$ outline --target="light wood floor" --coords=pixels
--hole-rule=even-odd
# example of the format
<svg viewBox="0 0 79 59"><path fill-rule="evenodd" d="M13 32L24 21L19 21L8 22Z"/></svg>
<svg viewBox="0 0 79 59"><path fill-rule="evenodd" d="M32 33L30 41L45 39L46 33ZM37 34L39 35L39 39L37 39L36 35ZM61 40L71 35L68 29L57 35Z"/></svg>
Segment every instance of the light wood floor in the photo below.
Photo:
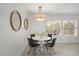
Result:
<svg viewBox="0 0 79 59"><path fill-rule="evenodd" d="M50 56L50 54L49 54L51 52L52 52L52 56L79 56L79 43L72 43L74 44L70 43L71 44L68 43L66 44L56 44L54 47L55 53L57 54L53 54L53 50L51 48L50 52L48 54L48 52L47 51L47 55L42 54L44 55L35 55L38 56ZM21 56L30 56L28 55L33 56L32 53L33 51L28 47L24 48L26 49L21 53ZM36 48L37 52L40 53L38 52L39 48ZM46 54L46 53L45 52L45 54Z"/></svg>

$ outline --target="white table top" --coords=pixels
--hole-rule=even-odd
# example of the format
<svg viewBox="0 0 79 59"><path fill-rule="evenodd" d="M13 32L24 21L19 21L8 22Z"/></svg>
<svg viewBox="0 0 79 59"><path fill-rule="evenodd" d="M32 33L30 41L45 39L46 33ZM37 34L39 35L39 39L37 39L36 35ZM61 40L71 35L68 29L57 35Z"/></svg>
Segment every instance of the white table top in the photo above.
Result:
<svg viewBox="0 0 79 59"><path fill-rule="evenodd" d="M47 40L51 39L51 38L47 36L48 37L42 36L43 37L39 36L36 36L32 38L35 40ZM55 38L57 38L57 36L53 35L52 34L52 39Z"/></svg>
<svg viewBox="0 0 79 59"><path fill-rule="evenodd" d="M52 38L48 37L43 37L37 36L32 38L35 40L48 40Z"/></svg>

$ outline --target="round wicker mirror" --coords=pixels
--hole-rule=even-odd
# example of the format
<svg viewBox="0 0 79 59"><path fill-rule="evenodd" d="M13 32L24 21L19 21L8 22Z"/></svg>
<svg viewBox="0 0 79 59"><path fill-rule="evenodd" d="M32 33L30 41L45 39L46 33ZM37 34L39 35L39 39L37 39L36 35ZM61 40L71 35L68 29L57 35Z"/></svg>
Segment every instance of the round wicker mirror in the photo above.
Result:
<svg viewBox="0 0 79 59"><path fill-rule="evenodd" d="M24 27L26 31L28 28L28 19L26 17L24 20Z"/></svg>
<svg viewBox="0 0 79 59"><path fill-rule="evenodd" d="M19 31L21 27L21 17L18 11L12 11L10 15L10 22L11 26L14 31Z"/></svg>

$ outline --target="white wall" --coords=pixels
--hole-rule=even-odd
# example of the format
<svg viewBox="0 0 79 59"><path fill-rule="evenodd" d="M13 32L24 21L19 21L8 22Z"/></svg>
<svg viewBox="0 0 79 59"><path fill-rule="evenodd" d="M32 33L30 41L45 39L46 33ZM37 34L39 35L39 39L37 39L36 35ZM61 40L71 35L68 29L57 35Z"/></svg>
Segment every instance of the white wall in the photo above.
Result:
<svg viewBox="0 0 79 59"><path fill-rule="evenodd" d="M16 31L16 32L12 30L11 26L10 25L10 14L13 10L17 10L20 14L23 22L23 19L26 17L26 13L24 9L20 6L18 5L20 4L0 4L0 56L3 55L10 55L8 56L12 55L15 56L16 55L20 55L20 54L23 50L26 45L26 39L25 41L26 37L27 30L26 32L23 26L23 24L22 22L22 27L21 27L20 31Z"/></svg>
<svg viewBox="0 0 79 59"><path fill-rule="evenodd" d="M28 13L29 15L28 14L29 18L30 22L29 21L30 25L30 32L34 33L38 32L39 34L42 30L43 33L44 31L45 30L47 21L60 20L77 20L77 36L58 36L57 43L79 43L79 36L78 38L79 34L79 31L78 33L79 27L79 14L47 14L47 16L46 21L42 22L37 22L33 17L34 14L32 13Z"/></svg>

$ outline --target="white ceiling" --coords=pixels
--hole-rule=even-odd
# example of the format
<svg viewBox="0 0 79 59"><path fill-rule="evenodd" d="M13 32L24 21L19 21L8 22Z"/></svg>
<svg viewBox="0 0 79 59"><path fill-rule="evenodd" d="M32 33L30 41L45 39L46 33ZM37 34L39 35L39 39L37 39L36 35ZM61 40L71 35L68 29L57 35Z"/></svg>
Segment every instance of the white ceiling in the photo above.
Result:
<svg viewBox="0 0 79 59"><path fill-rule="evenodd" d="M41 4L37 3L38 4L34 3L36 4L32 3L28 4L30 3L26 4L24 4L25 7L28 12L30 12L34 13L38 11L38 6L42 6L42 10L46 13L52 13L50 14L55 13L66 13L75 14L79 14L79 3L42 3L44 4L40 3Z"/></svg>
<svg viewBox="0 0 79 59"><path fill-rule="evenodd" d="M54 14L57 13L55 14L59 13L60 15L60 13L69 14L79 14L79 3L39 3L41 4L37 3L11 3L9 4L0 4L0 11L1 9L3 10L4 8L5 11L5 8L10 9L12 9L12 7L16 7L24 10L29 13L30 11L30 13L34 13L38 11L38 6L42 6L42 10L46 13L50 14ZM3 9L2 9L2 8L3 8Z"/></svg>

